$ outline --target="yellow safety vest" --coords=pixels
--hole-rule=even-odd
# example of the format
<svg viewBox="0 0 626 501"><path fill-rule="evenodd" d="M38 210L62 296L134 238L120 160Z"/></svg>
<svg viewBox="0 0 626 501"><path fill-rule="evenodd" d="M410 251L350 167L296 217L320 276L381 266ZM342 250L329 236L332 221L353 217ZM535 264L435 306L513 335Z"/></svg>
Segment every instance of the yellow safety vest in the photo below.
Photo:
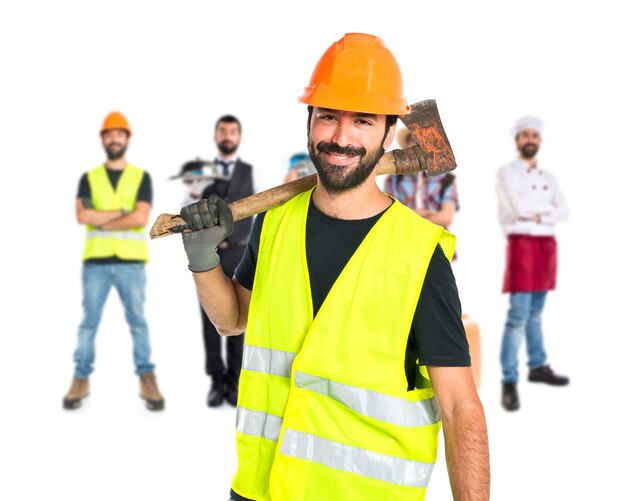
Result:
<svg viewBox="0 0 626 501"><path fill-rule="evenodd" d="M239 465L231 486L237 494L257 501L384 500L422 500L436 459L441 415L431 387L408 391L404 365L407 340L426 271L437 242L451 260L455 239L450 233L420 217L397 201L381 216L342 271L314 318L305 247L306 223L311 190L266 214L261 234L257 265L247 325L237 413L237 449ZM427 379L426 368L419 367Z"/></svg>
<svg viewBox="0 0 626 501"><path fill-rule="evenodd" d="M87 224L86 228L87 234L83 255L83 260L95 258L117 257L124 260L133 260L148 261L148 247L144 227L139 227L126 230L104 230ZM88 172L87 176L91 191L92 202L95 209L108 211L121 210L131 211L135 209L137 197L144 171L132 165L128 165L124 168L115 190L111 184L105 166L101 165Z"/></svg>

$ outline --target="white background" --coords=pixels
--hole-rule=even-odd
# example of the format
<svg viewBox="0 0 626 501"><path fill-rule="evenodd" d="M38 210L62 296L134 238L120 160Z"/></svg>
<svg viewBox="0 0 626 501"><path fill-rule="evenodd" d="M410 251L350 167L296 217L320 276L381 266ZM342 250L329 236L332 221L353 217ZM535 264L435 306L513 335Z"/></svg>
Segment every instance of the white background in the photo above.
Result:
<svg viewBox="0 0 626 501"><path fill-rule="evenodd" d="M234 113L244 122L241 156L255 166L258 190L280 183L290 154L305 147L305 107L296 101L323 51L346 32L359 31L380 35L400 62L409 103L434 97L456 155L461 210L454 224L460 258L455 268L464 309L479 322L483 347L483 382L480 391L489 424L494 500L617 499L623 496L624 411L618 407L623 395L620 366L624 359L622 214L624 201L624 27L615 2L544 1L508 2L245 1L4 1L0 7L0 197L2 225L0 272L0 499L8 501L55 500L225 500L234 468L234 409L207 409L199 311L179 237L151 241L146 305L159 381L168 405L164 413L149 413L138 398L138 383L133 373L130 337L116 293L111 293L98 336L96 372L92 376L92 394L80 411L64 412L60 403L73 375L72 354L81 313L80 267L84 230L75 222L74 203L79 176L104 159L97 133L103 117L114 108L127 114L134 132L127 159L151 172L155 193L153 215L178 212L183 187L168 179L188 159L213 156L212 125L221 114ZM547 124L539 160L556 174L571 206L571 220L559 227L560 271L558 290L549 296L544 318L549 362L572 379L570 387L560 389L520 382L522 409L513 415L500 409L498 349L508 299L500 293L505 243L497 224L494 179L496 169L516 155L509 128L520 115L538 114ZM427 499L451 500L442 449Z"/></svg>

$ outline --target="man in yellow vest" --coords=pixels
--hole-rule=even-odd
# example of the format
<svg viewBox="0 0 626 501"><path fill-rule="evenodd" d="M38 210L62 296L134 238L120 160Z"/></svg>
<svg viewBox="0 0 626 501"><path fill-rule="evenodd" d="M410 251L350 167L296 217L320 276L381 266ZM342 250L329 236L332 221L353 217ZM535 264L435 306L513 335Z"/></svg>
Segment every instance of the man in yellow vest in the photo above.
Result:
<svg viewBox="0 0 626 501"><path fill-rule="evenodd" d="M148 221L152 200L152 188L149 173L127 163L125 153L132 133L127 119L120 112L112 112L105 119L100 132L103 147L108 161L83 175L80 181L76 205L77 221L86 226L87 233L83 257L83 301L84 315L78 331L78 345L74 353L75 371L71 387L63 401L64 408L70 410L80 407L82 401L89 393L89 377L92 372L95 355L95 338L106 299L112 286L116 288L123 303L126 318L132 334L135 369L140 381L140 396L144 399L149 410L160 410L164 408L164 400L158 389L153 365L150 360L151 350L148 327L143 311L145 294L145 263L148 258L148 247L144 228Z"/></svg>
<svg viewBox="0 0 626 501"><path fill-rule="evenodd" d="M182 235L184 246L204 308L222 336L246 334L238 403L236 432L238 468L231 485L232 501L423 500L436 458L438 437L442 423L451 490L456 500L488 500L490 479L488 444L484 412L473 381L467 341L461 319L461 307L449 261L454 253L454 237L383 193L376 184L374 167L394 136L397 116L408 112L398 63L378 37L353 32L332 45L321 58L300 101L308 105L308 150L318 174L317 187L256 218L246 252L232 279L223 274L215 248L233 229L232 214L224 201L214 196L182 208L181 216L198 231Z"/></svg>

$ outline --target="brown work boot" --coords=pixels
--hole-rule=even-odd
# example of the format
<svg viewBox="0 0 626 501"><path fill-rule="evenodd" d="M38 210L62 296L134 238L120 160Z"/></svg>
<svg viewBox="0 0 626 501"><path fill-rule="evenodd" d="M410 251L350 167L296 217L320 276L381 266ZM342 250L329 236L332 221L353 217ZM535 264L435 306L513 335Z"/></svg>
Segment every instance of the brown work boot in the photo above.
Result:
<svg viewBox="0 0 626 501"><path fill-rule="evenodd" d="M82 399L87 397L89 394L89 379L79 379L74 376L70 389L63 399L63 405L64 409L71 410L79 408L81 405Z"/></svg>
<svg viewBox="0 0 626 501"><path fill-rule="evenodd" d="M140 397L146 400L146 407L152 411L164 410L164 400L158 388L154 372L149 371L143 373L140 377Z"/></svg>

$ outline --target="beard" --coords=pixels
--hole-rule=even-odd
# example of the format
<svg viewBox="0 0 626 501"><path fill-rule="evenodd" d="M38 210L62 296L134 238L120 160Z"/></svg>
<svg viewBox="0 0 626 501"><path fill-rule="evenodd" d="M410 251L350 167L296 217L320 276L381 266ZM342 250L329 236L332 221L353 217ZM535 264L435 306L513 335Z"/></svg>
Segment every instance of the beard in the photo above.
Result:
<svg viewBox="0 0 626 501"><path fill-rule="evenodd" d="M238 146L239 145L227 140L225 140L217 144L218 150L224 155L230 155L236 152Z"/></svg>
<svg viewBox="0 0 626 501"><path fill-rule="evenodd" d="M108 160L117 160L121 158L125 155L126 150L126 146L122 146L121 144L117 143L111 143L104 147ZM117 146L120 148L116 150L112 149L113 146Z"/></svg>
<svg viewBox="0 0 626 501"><path fill-rule="evenodd" d="M540 148L537 145L533 144L526 144L518 148L523 158L527 159L531 159L534 158Z"/></svg>
<svg viewBox="0 0 626 501"><path fill-rule="evenodd" d="M369 152L364 148L355 148L350 146L342 147L335 143L330 143L322 141L315 145L309 139L308 146L309 154L318 174L320 182L330 194L337 194L345 192L360 186L370 175L384 153L383 142L376 150ZM334 153L346 155L359 159L357 166L340 166L331 164L323 158L323 153Z"/></svg>

